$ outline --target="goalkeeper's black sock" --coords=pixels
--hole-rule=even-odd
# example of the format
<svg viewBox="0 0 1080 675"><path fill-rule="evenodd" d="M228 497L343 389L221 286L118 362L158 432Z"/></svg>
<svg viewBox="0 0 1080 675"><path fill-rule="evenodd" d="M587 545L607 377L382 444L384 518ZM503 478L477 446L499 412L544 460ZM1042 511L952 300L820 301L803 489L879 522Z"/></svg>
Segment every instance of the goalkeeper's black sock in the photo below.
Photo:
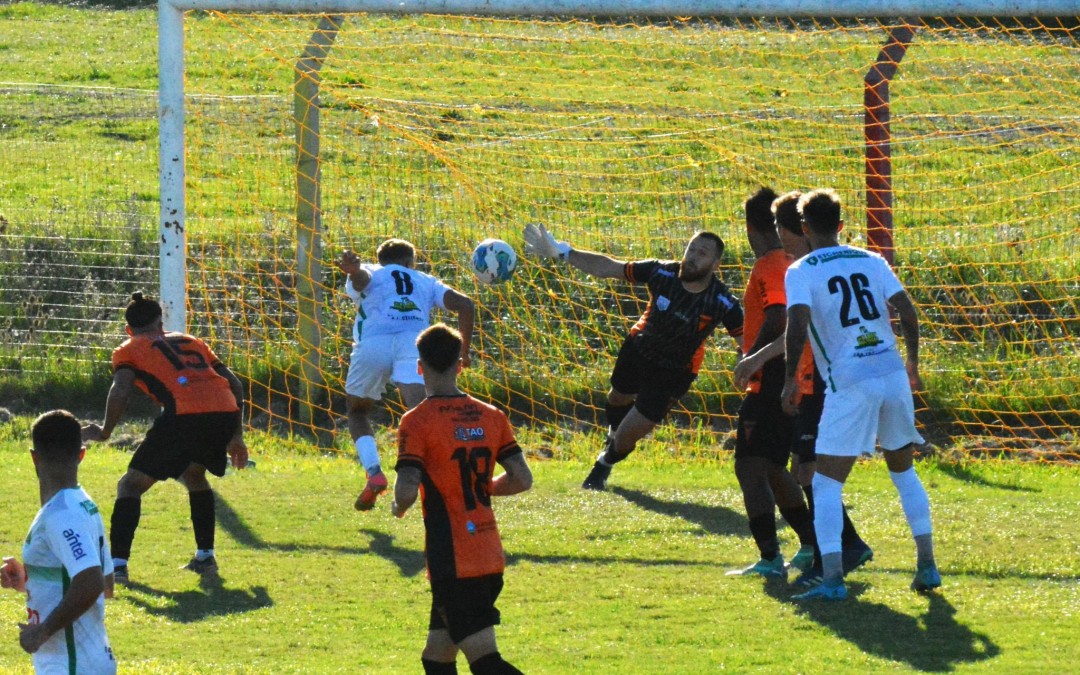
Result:
<svg viewBox="0 0 1080 675"><path fill-rule="evenodd" d="M865 545L849 517L846 506L842 505L843 527L841 537L842 546L847 547L859 545Z"/></svg>
<svg viewBox="0 0 1080 675"><path fill-rule="evenodd" d="M137 497L118 497L115 502L110 525L110 546L111 554L114 558L129 559L134 536L140 520L141 512L141 499Z"/></svg>
<svg viewBox="0 0 1080 675"><path fill-rule="evenodd" d="M774 560L780 553L780 549L777 535L775 515L774 511L769 512L749 518L749 529L759 549L762 560Z"/></svg>
<svg viewBox="0 0 1080 675"><path fill-rule="evenodd" d="M503 660L499 652L495 651L484 656L470 663L470 671L475 675L523 675L523 673L511 664Z"/></svg>
<svg viewBox="0 0 1080 675"><path fill-rule="evenodd" d="M425 658L421 658L425 675L457 675L457 669L456 662L438 662Z"/></svg>
<svg viewBox="0 0 1080 675"><path fill-rule="evenodd" d="M792 508L779 508L780 514L796 533L800 541L800 546L814 546L816 543L816 536L814 530L812 516L809 510L805 505Z"/></svg>
<svg viewBox="0 0 1080 675"><path fill-rule="evenodd" d="M190 515L197 548L205 550L214 549L216 519L215 518L215 498L212 490L189 492Z"/></svg>

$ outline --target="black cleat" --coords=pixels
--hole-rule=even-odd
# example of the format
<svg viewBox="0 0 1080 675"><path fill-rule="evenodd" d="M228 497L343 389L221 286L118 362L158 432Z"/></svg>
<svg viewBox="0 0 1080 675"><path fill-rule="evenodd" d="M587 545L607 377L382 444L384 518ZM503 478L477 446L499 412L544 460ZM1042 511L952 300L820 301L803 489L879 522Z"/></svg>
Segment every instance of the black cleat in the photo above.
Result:
<svg viewBox="0 0 1080 675"><path fill-rule="evenodd" d="M612 467L602 464L597 461L583 483L582 488L588 490L602 491L606 490L606 482L611 473Z"/></svg>

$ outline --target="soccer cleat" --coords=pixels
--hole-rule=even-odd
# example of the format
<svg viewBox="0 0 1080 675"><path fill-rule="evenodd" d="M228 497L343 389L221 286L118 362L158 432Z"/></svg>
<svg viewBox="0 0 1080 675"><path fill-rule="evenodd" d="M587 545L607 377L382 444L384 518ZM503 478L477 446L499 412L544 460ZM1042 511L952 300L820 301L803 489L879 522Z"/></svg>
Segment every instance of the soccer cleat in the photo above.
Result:
<svg viewBox="0 0 1080 675"><path fill-rule="evenodd" d="M931 591L938 588L942 585L942 580L939 572L934 563L918 566L914 579L911 585L911 589L917 592L923 593Z"/></svg>
<svg viewBox="0 0 1080 675"><path fill-rule="evenodd" d="M757 575L768 578L786 578L787 572L782 555L777 555L773 560L767 560L763 558L754 564L746 568L731 570L726 573L726 576L748 576Z"/></svg>
<svg viewBox="0 0 1080 675"><path fill-rule="evenodd" d="M582 484L582 489L591 490L602 491L606 490L606 482L611 473L612 467L602 464L598 460Z"/></svg>
<svg viewBox="0 0 1080 675"><path fill-rule="evenodd" d="M810 589L822 583L823 579L823 572L820 566L811 565L808 569L802 572L795 580L793 584L796 588L805 589Z"/></svg>
<svg viewBox="0 0 1080 675"><path fill-rule="evenodd" d="M218 566L214 555L202 560L193 557L188 563L179 569L191 571L203 576L208 575L216 575L218 571Z"/></svg>
<svg viewBox="0 0 1080 675"><path fill-rule="evenodd" d="M128 566L126 565L115 566L113 571L114 583L116 585L128 586L130 583L128 572Z"/></svg>
<svg viewBox="0 0 1080 675"><path fill-rule="evenodd" d="M387 490L388 486L388 481L385 475L381 472L368 478L367 484L356 500L354 504L355 509L359 511L366 511L371 510L374 506L378 496Z"/></svg>
<svg viewBox="0 0 1080 675"><path fill-rule="evenodd" d="M843 549L842 554L842 559L843 573L846 575L873 559L873 552L871 548L862 541L857 544Z"/></svg>
<svg viewBox="0 0 1080 675"><path fill-rule="evenodd" d="M817 600L832 601L836 601L845 600L848 596L846 587L842 582L837 585L832 585L822 582L812 588L804 593L792 596L792 600L799 601L813 601Z"/></svg>
<svg viewBox="0 0 1080 675"><path fill-rule="evenodd" d="M805 572L812 566L814 559L814 546L802 546L791 559L788 564L789 567L797 569L801 572Z"/></svg>

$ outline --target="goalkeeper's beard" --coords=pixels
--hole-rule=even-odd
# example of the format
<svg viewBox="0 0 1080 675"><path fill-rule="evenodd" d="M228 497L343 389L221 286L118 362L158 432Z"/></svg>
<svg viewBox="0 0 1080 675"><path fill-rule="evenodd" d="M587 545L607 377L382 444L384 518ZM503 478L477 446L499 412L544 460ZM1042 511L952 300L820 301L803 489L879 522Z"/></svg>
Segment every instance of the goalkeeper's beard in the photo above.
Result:
<svg viewBox="0 0 1080 675"><path fill-rule="evenodd" d="M678 276L679 280L683 282L696 282L705 279L711 272L708 268L698 269L697 270L689 268L685 263L681 263Z"/></svg>

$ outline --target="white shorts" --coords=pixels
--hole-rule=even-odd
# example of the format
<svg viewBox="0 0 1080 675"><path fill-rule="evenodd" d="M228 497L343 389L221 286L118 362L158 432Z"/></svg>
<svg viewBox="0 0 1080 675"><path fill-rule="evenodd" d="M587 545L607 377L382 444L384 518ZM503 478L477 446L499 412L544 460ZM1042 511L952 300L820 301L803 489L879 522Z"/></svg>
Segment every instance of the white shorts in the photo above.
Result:
<svg viewBox="0 0 1080 675"><path fill-rule="evenodd" d="M381 399L388 383L400 384L423 384L423 378L418 372L418 352L415 343L418 333L406 332L400 333L366 336L358 344L354 344L344 390L348 395L376 400Z"/></svg>
<svg viewBox="0 0 1080 675"><path fill-rule="evenodd" d="M868 378L839 391L829 391L826 395L816 443L816 454L852 457L874 453L876 440L885 451L899 450L912 443L921 444L925 442L915 427L913 398L906 371L900 370L883 376Z"/></svg>

